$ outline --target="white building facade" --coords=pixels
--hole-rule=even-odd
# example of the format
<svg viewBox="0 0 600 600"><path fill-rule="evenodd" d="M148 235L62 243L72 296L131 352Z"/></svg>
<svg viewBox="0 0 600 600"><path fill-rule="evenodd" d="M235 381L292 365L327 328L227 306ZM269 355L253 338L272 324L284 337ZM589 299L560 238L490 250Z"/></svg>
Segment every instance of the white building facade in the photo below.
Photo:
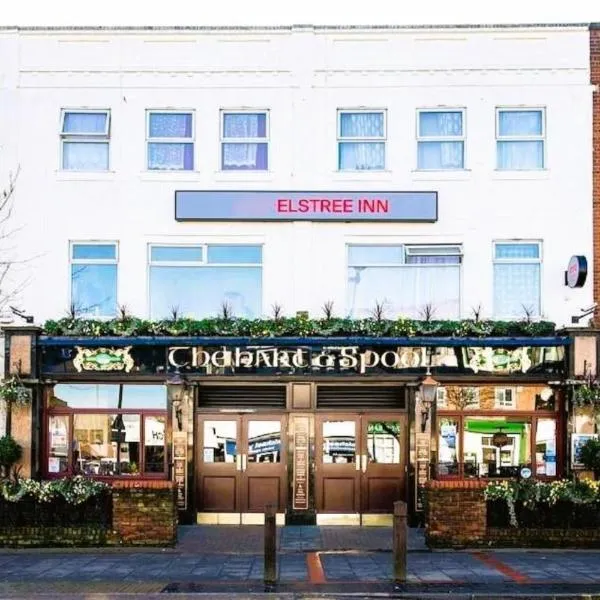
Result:
<svg viewBox="0 0 600 600"><path fill-rule="evenodd" d="M81 316L114 317L121 305L139 317L214 316L227 304L237 317L269 316L278 304L286 315L302 311L318 317L325 302L333 302L335 315L367 316L379 303L387 316L448 318L545 319L564 325L592 301L592 287L566 288L563 275L571 255L592 256L592 119L588 31L586 26L464 27L449 28L347 28L300 26L238 29L5 29L0 32L2 87L0 91L0 132L3 173L19 168L14 219L18 272L26 281L18 305L40 322L74 311ZM203 192L186 196L192 206L176 215L175 192ZM240 202L234 203L226 191L241 191Z"/></svg>

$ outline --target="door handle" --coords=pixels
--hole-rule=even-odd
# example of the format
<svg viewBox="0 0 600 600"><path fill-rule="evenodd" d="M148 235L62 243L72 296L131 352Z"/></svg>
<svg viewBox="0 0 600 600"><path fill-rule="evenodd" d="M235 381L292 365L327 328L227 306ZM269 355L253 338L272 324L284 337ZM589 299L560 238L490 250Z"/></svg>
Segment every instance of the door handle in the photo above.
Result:
<svg viewBox="0 0 600 600"><path fill-rule="evenodd" d="M355 457L356 467L356 471L360 471L361 469L361 456L360 454L356 454Z"/></svg>
<svg viewBox="0 0 600 600"><path fill-rule="evenodd" d="M242 471L242 456L241 454L237 454L236 457L236 470L238 471Z"/></svg>
<svg viewBox="0 0 600 600"><path fill-rule="evenodd" d="M241 469L244 473L247 469L247 456L246 454L242 454L242 469Z"/></svg>
<svg viewBox="0 0 600 600"><path fill-rule="evenodd" d="M368 462L368 455L364 454L363 456L362 454L362 472L365 473L366 473Z"/></svg>

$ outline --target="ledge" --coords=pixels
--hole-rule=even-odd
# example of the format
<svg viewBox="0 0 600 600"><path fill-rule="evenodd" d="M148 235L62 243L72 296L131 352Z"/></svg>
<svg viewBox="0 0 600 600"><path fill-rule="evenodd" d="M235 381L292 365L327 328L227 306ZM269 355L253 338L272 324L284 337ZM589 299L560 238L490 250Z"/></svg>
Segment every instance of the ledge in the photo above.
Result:
<svg viewBox="0 0 600 600"><path fill-rule="evenodd" d="M471 489L478 490L485 489L490 481L484 480L474 479L472 480L429 480L426 485L426 489L435 490L460 490Z"/></svg>
<svg viewBox="0 0 600 600"><path fill-rule="evenodd" d="M138 480L117 480L112 483L112 488L117 490L122 489L141 489L164 490L172 490L175 486L174 482L165 480Z"/></svg>

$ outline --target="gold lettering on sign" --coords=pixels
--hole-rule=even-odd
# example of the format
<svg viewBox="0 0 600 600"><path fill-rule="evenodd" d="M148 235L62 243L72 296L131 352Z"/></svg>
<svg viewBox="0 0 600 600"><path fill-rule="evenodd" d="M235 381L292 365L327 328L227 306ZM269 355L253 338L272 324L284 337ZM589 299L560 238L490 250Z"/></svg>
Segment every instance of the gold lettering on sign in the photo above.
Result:
<svg viewBox="0 0 600 600"><path fill-rule="evenodd" d="M185 510L187 506L187 432L173 432L173 452L174 474L174 480L176 484L176 502L178 510Z"/></svg>
<svg viewBox="0 0 600 600"><path fill-rule="evenodd" d="M309 417L294 417L294 441L293 464L293 508L296 510L307 510L309 507L309 481L308 477L309 459Z"/></svg>
<svg viewBox="0 0 600 600"><path fill-rule="evenodd" d="M429 477L430 447L430 437L429 433L416 433L416 473L415 500L416 510L421 511L423 510L423 502L421 489L423 489Z"/></svg>

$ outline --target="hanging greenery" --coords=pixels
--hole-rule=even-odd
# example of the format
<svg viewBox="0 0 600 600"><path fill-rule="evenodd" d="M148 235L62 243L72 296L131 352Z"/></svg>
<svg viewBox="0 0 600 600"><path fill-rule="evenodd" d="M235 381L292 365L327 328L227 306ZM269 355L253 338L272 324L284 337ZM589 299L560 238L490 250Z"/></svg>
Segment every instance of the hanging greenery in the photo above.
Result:
<svg viewBox="0 0 600 600"><path fill-rule="evenodd" d="M30 403L31 399L31 390L24 385L18 377L14 376L13 377L0 381L0 398L4 400L4 401L13 405L26 405Z"/></svg>
<svg viewBox="0 0 600 600"><path fill-rule="evenodd" d="M199 319L179 318L154 321L124 315L107 321L67 317L63 319L46 321L43 332L50 336L188 336L235 336L257 338L289 336L305 337L316 336L321 337L348 336L395 337L432 336L451 337L471 337L506 336L523 337L556 335L555 323L545 321L535 322L527 321L427 320L367 318L363 319L331 318L314 319L302 316L296 317L281 317L265 319L251 319L227 317Z"/></svg>
<svg viewBox="0 0 600 600"><path fill-rule="evenodd" d="M600 415L600 385L596 382L591 380L580 385L575 388L573 396L573 402L575 406L582 408L591 408L593 415Z"/></svg>

